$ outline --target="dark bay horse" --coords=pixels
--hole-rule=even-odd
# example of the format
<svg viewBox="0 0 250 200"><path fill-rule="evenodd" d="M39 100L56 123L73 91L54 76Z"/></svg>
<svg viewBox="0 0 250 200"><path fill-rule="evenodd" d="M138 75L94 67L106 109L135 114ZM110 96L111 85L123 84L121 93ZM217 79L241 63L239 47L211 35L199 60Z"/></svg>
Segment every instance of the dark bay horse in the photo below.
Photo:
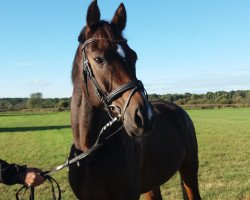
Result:
<svg viewBox="0 0 250 200"><path fill-rule="evenodd" d="M188 199L200 199L197 174L198 170L197 142L193 123L185 111L174 103L159 101L149 103L142 82L137 79L135 67L137 55L128 45L122 33L126 25L126 11L123 3L118 7L111 22L100 20L100 12L96 1L93 1L87 10L87 24L81 32L78 39L80 43L76 52L72 70L73 90L71 109L71 123L73 134L73 143L70 154L70 159L88 150L95 142L101 129L110 119L109 113L120 120L111 127L111 132L118 132L108 139L103 145L77 164L71 165L69 171L69 182L76 197L82 200L138 200L144 192L147 200L161 200L160 185L167 181L179 170L183 189L183 198ZM118 129L121 125L122 129Z"/></svg>

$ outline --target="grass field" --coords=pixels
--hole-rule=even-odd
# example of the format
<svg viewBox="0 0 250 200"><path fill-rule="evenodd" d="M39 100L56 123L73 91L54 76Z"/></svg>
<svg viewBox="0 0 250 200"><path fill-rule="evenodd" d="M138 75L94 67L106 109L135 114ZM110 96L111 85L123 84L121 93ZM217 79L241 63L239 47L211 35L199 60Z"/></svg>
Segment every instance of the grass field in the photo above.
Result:
<svg viewBox="0 0 250 200"><path fill-rule="evenodd" d="M250 200L250 157L250 109L215 109L213 110L189 110L188 112L193 120L196 128L199 146L200 168L199 175L201 195L203 199L207 199L234 200L239 199ZM34 113L17 112L13 113L0 113L0 158L12 162L38 167L44 170L48 170L55 166L64 162L68 154L72 141L70 126L70 116L69 112L53 113ZM162 187L162 193L165 199L177 200L182 199L181 192L178 174ZM67 172L64 170L54 176L59 182L62 189L62 199L75 199L67 182ZM0 200L7 200L15 198L14 194L20 186L17 185L9 187L0 184ZM51 199L50 188L50 184L46 183L37 188L37 192L36 199Z"/></svg>

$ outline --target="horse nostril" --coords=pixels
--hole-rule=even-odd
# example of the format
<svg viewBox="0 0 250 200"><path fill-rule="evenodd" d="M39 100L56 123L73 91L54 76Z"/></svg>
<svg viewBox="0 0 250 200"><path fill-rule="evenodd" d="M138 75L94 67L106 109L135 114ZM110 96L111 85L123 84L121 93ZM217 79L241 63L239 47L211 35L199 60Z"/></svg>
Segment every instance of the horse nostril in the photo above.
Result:
<svg viewBox="0 0 250 200"><path fill-rule="evenodd" d="M148 110L148 112L144 111L144 110L139 108L139 109L136 110L135 115L135 124L136 124L138 128L142 128L146 131L148 131L152 130L154 122L154 112L152 110Z"/></svg>
<svg viewBox="0 0 250 200"><path fill-rule="evenodd" d="M137 109L135 113L135 119L134 117L135 121L135 125L136 124L138 128L142 128L143 126L143 122L144 124L143 119L143 114L140 109Z"/></svg>
<svg viewBox="0 0 250 200"><path fill-rule="evenodd" d="M148 109L147 111L142 108L137 108L135 112L134 119L134 120L136 127L145 133L152 130L154 123L154 113L153 111Z"/></svg>
<svg viewBox="0 0 250 200"><path fill-rule="evenodd" d="M154 123L155 119L154 114L149 120L148 126L148 130L152 130Z"/></svg>

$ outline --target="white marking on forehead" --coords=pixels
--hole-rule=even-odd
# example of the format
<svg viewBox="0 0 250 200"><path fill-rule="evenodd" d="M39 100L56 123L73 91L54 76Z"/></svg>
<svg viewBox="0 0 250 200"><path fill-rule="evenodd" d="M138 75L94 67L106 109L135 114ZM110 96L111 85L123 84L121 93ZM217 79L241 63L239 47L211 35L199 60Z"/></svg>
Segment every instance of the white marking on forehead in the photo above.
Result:
<svg viewBox="0 0 250 200"><path fill-rule="evenodd" d="M125 53L121 45L119 44L117 44L117 52L121 57L125 58Z"/></svg>

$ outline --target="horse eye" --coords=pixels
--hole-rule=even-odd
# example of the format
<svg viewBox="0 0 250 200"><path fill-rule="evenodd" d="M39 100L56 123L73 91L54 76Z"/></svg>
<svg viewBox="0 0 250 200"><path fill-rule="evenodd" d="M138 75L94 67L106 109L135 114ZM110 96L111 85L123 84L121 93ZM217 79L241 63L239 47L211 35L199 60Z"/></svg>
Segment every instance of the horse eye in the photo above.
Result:
<svg viewBox="0 0 250 200"><path fill-rule="evenodd" d="M104 62L102 58L101 57L98 57L94 58L94 61L98 64L103 64Z"/></svg>

